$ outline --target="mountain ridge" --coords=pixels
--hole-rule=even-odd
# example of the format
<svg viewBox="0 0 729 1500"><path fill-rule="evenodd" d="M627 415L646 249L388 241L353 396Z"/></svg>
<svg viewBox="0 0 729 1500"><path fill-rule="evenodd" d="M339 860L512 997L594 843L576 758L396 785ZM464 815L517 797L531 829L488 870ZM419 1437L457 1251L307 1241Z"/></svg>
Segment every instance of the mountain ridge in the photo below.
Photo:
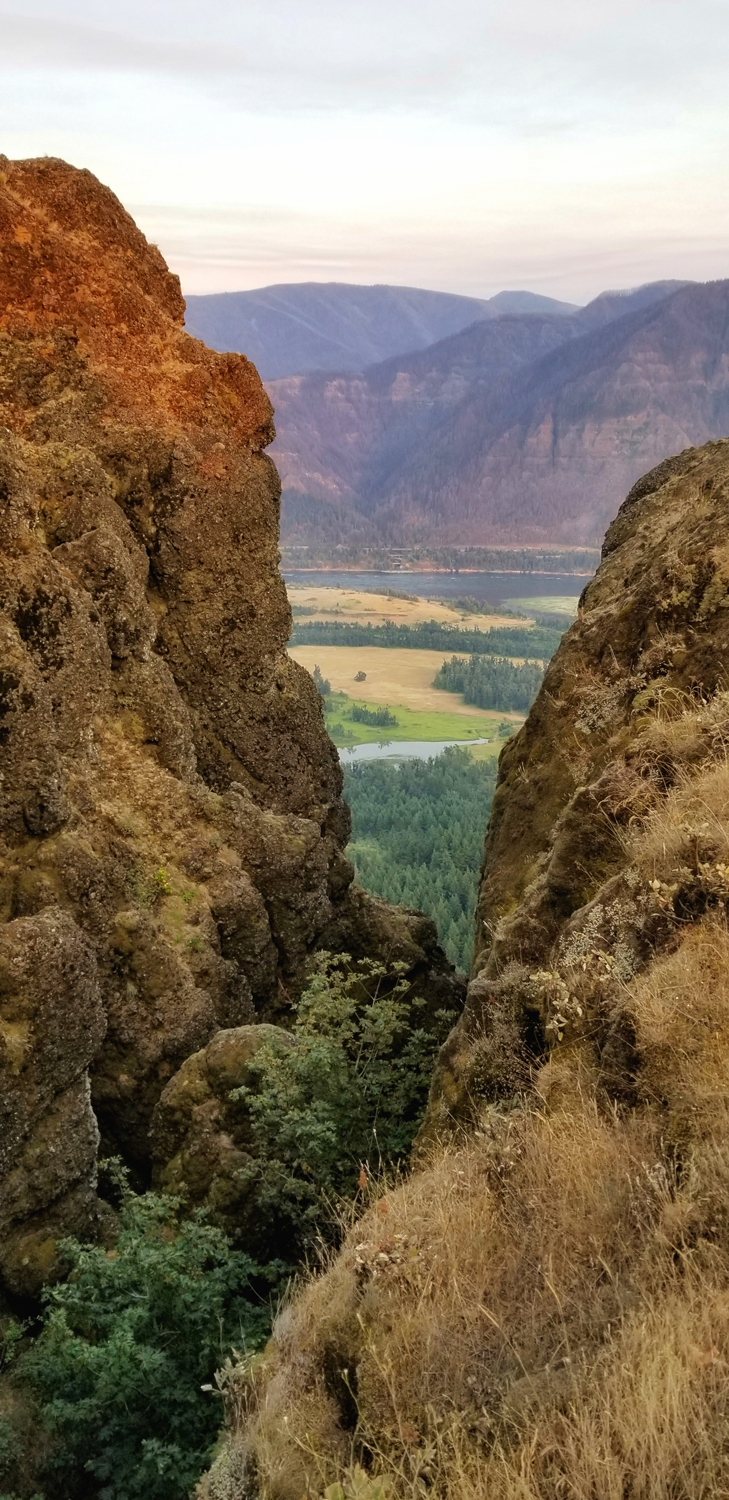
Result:
<svg viewBox="0 0 729 1500"><path fill-rule="evenodd" d="M489 299L388 284L363 285L339 282L284 283L249 291L187 297L186 328L219 352L242 352L256 364L264 380L321 370L356 371L387 358L428 346L476 321L531 311L558 316L574 311L572 305L529 292L504 291Z"/></svg>
<svg viewBox="0 0 729 1500"><path fill-rule="evenodd" d="M628 294L606 294L575 315L558 319L504 318L476 324L426 350L385 362L356 376L312 376L267 383L276 410L277 438L274 450L284 487L283 540L407 544L597 542L623 494L644 470L679 449L723 436L729 422L729 282L652 285Z"/></svg>

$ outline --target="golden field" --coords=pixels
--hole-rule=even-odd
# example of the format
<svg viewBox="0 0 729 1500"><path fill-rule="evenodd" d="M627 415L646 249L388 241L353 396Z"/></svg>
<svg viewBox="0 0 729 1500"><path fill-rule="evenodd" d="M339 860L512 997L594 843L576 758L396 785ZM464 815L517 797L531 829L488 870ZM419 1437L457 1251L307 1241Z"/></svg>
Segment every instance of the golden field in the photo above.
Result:
<svg viewBox="0 0 729 1500"><path fill-rule="evenodd" d="M289 585L287 591L291 605L315 610L313 614L297 618L302 619L378 625L390 620L398 624L411 625L433 620L453 625L462 622L467 623L469 627L483 630L504 625L507 621L504 617L493 613L465 614L454 606L419 598L403 599L361 590L351 590L326 586L307 587ZM519 622L526 626L533 624L530 619ZM468 588L464 584L464 595Z"/></svg>
<svg viewBox="0 0 729 1500"><path fill-rule="evenodd" d="M382 705L401 705L415 710L457 714L472 719L483 719L485 734L494 721L508 718L520 723L524 715L489 712L464 703L460 694L434 688L431 684L445 657L442 652L403 648L307 645L290 646L289 655L311 673L317 664L324 677L330 681L333 691L344 692L358 701ZM355 682L355 675L361 669L367 674L364 682Z"/></svg>

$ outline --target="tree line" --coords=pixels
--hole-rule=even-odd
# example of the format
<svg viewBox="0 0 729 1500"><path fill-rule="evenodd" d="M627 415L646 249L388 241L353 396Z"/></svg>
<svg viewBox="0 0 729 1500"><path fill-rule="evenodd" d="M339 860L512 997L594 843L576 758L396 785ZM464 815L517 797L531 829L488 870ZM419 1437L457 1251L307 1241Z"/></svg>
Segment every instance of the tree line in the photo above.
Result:
<svg viewBox="0 0 729 1500"><path fill-rule="evenodd" d="M353 704L346 715L351 721L374 727L392 727L398 725L398 718L386 707L369 708L364 705Z"/></svg>
<svg viewBox="0 0 729 1500"><path fill-rule="evenodd" d="M444 662L433 680L433 686L462 694L464 701L484 709L495 709L506 712L527 712L539 689L543 675L543 663L531 660L515 666L509 659L477 655L467 658L455 656Z"/></svg>
<svg viewBox="0 0 729 1500"><path fill-rule="evenodd" d="M415 564L449 572L495 572L588 574L596 571L600 561L599 548L589 548L557 550L533 548L490 548L486 547L448 548L437 547L397 548L383 545L368 546L357 543L327 545L322 542L310 545L283 544L282 551L284 568L313 569L318 565L353 566L357 563L362 570L387 571L400 566L404 573Z"/></svg>
<svg viewBox="0 0 729 1500"><path fill-rule="evenodd" d="M537 626L530 627L522 626L492 627L488 630L468 629L433 621L412 625L397 624L391 620L379 625L332 621L295 624L290 645L320 645L401 647L451 652L455 649L464 654L511 656L548 659L554 654L562 635L561 630Z"/></svg>

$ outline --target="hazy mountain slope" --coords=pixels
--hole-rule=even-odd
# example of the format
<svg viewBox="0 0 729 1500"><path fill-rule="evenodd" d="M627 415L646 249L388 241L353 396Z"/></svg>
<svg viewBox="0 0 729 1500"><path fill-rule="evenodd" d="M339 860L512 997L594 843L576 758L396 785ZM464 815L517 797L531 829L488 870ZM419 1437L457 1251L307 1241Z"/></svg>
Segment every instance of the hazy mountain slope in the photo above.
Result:
<svg viewBox="0 0 729 1500"><path fill-rule="evenodd" d="M385 503L388 520L396 514L400 523L474 540L598 540L624 492L645 469L669 454L726 434L729 429L729 281L703 286L688 286L663 300L564 345L498 388L473 389L448 420L435 429L413 463L391 476Z"/></svg>
<svg viewBox="0 0 729 1500"><path fill-rule="evenodd" d="M568 305L530 292L502 292L490 301L415 288L382 285L364 286L336 283L304 283L269 287L247 291L187 298L186 328L217 350L242 352L255 362L265 380L317 370L360 371L375 362L426 347L478 321L508 313L559 315L575 310Z"/></svg>
<svg viewBox="0 0 729 1500"><path fill-rule="evenodd" d="M276 411L277 438L273 452L283 480L285 498L283 529L285 537L304 540L312 531L331 540L374 533L371 518L395 476L416 460L440 426L475 390L490 389L575 335L573 318L504 317L477 324L424 350L378 364L357 376L316 374L267 383Z"/></svg>
<svg viewBox="0 0 729 1500"><path fill-rule="evenodd" d="M497 314L565 315L579 312L578 304L562 302L547 296L526 291L513 291L505 290L489 298L489 305Z"/></svg>
<svg viewBox="0 0 729 1500"><path fill-rule="evenodd" d="M306 283L266 287L262 289L187 298L186 329L216 349L244 352L258 367L264 379L322 369L357 370L398 353L427 346L480 319L494 316L484 300L412 288L383 286L358 286L339 283Z"/></svg>
<svg viewBox="0 0 729 1500"><path fill-rule="evenodd" d="M597 328L624 316L628 313L645 309L691 283L684 280L666 280L645 284L630 290L607 291L598 295L593 301L579 311L580 323L586 328Z"/></svg>
<svg viewBox="0 0 729 1500"><path fill-rule="evenodd" d="M430 349L374 367L358 377L316 378L271 383L278 432L276 455L285 485L284 532L288 538L363 536L391 540L497 541L596 540L621 496L641 471L673 451L724 434L729 423L727 314L729 282L704 285L659 284L628 294L606 294L574 316L556 319L509 318L476 325Z"/></svg>

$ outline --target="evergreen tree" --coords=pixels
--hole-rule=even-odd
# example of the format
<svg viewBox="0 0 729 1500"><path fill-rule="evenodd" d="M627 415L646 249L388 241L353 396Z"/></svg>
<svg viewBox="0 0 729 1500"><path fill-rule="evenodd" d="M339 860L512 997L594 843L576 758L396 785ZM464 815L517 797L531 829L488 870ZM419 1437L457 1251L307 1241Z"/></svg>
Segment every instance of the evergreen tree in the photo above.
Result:
<svg viewBox="0 0 729 1500"><path fill-rule="evenodd" d="M420 909L433 918L448 958L461 969L468 969L471 957L474 913L484 836L495 784L495 762L475 762L466 750L454 746L428 761L410 760L399 766L380 761L359 763L345 769L345 794L353 816L352 842L348 851L363 887L391 902Z"/></svg>

